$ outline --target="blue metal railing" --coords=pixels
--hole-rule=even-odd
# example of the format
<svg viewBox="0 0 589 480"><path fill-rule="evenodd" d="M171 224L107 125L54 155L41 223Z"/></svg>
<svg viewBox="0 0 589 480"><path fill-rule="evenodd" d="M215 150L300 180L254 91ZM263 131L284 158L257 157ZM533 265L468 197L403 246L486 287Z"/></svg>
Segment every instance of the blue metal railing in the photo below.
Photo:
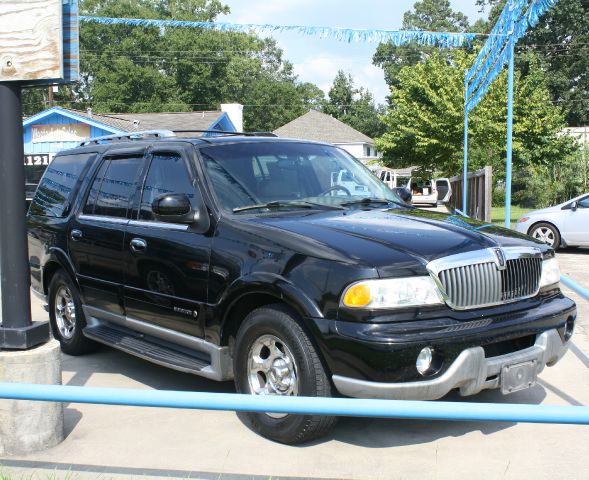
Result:
<svg viewBox="0 0 589 480"><path fill-rule="evenodd" d="M499 404L435 401L419 401L307 397L258 396L238 394L123 389L8 383L0 383L0 398L9 399L153 407L284 413L411 419L518 422L538 423L577 424L589 425L589 406L555 406L520 404Z"/></svg>
<svg viewBox="0 0 589 480"><path fill-rule="evenodd" d="M589 290L586 289L581 286L569 278L563 275L561 275L560 279L562 283L575 292L584 298L584 299L589 301Z"/></svg>

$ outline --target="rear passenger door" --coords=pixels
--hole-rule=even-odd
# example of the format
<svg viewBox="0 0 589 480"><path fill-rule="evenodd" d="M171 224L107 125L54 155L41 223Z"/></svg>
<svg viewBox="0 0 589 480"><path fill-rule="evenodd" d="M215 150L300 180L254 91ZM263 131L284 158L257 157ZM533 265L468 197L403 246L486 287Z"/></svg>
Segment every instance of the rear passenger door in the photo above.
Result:
<svg viewBox="0 0 589 480"><path fill-rule="evenodd" d="M143 150L135 150L109 154L103 158L88 191L81 211L70 223L68 234L68 247L82 292L84 303L99 311L93 312L97 317L104 317L108 314L123 314L120 290L123 279L123 266L124 262L123 249L124 236L130 213L129 208L140 188L140 181L145 165Z"/></svg>
<svg viewBox="0 0 589 480"><path fill-rule="evenodd" d="M156 219L152 211L152 202L157 196L168 193L186 194L194 208L202 199L190 156L190 149L168 147L155 148L149 153L150 163L145 180L141 198L134 213L134 219L128 225L124 243L125 268L124 297L126 315L132 320L136 320L199 337L204 337L204 320L203 309L207 299L207 286L210 260L211 236L197 232L188 224L163 222Z"/></svg>

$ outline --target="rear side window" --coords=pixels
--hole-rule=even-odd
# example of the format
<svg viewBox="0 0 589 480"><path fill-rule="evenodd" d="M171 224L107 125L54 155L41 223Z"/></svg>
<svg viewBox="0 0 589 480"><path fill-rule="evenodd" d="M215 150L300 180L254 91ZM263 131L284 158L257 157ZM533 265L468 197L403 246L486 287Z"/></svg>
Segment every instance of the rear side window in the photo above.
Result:
<svg viewBox="0 0 589 480"><path fill-rule="evenodd" d="M72 200L73 191L90 158L94 158L95 154L79 154L77 155L62 155L56 156L48 167L40 182L35 196L31 204L30 211L31 215L36 215L54 217L59 217L63 216Z"/></svg>
<svg viewBox="0 0 589 480"><path fill-rule="evenodd" d="M128 158L112 158L105 160L98 172L91 186L84 209L84 213L105 216L126 218L130 201L136 191L143 161L143 157L130 157Z"/></svg>

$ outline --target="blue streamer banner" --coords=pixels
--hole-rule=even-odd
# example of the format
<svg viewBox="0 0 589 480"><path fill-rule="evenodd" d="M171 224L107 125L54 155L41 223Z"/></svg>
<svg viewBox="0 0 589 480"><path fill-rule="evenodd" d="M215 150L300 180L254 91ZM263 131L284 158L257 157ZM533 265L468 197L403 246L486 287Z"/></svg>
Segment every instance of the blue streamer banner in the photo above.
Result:
<svg viewBox="0 0 589 480"><path fill-rule="evenodd" d="M509 0L506 5L491 33L490 37L481 50L470 70L466 73L467 86L465 110L468 114L483 98L492 83L502 71L509 59L509 49L511 42L515 43L524 36L528 29L534 27L542 16L556 4L559 0Z"/></svg>
<svg viewBox="0 0 589 480"><path fill-rule="evenodd" d="M120 25L144 27L169 28L196 28L228 32L268 34L290 32L324 38L330 38L347 42L389 42L396 46L415 44L425 46L437 46L441 48L454 48L470 45L478 34L472 33L435 32L414 30L391 30L357 29L317 26L257 24L238 24L219 22L204 22L169 20L147 19L117 18L86 16L79 16L80 22L94 23L108 25Z"/></svg>

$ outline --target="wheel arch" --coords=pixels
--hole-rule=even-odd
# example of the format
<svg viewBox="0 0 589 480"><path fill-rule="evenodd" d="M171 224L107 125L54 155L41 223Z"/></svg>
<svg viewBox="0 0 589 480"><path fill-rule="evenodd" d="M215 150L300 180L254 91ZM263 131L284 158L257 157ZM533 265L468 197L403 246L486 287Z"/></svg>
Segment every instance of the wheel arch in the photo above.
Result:
<svg viewBox="0 0 589 480"><path fill-rule="evenodd" d="M538 220L533 223L527 230L526 234L530 236L534 228L538 225L543 224L547 224L553 227L557 231L560 240L559 245L556 245L552 248L567 247L566 242L562 235L561 230L555 222L548 220Z"/></svg>
<svg viewBox="0 0 589 480"><path fill-rule="evenodd" d="M230 337L235 336L239 327L245 318L251 311L264 306L279 303L291 309L301 320L303 328L312 335L313 325L308 320L309 316L322 318L323 314L316 304L303 292L285 279L273 274L263 274L243 278L233 284L231 290L220 304L221 308L218 314L222 317L221 336L221 345L228 345Z"/></svg>
<svg viewBox="0 0 589 480"><path fill-rule="evenodd" d="M49 286L52 278L58 270L64 270L70 277L76 286L79 287L73 266L69 260L66 253L62 250L57 248L52 248L49 253L49 256L44 264L42 272L42 278L43 292L46 296L48 294Z"/></svg>

